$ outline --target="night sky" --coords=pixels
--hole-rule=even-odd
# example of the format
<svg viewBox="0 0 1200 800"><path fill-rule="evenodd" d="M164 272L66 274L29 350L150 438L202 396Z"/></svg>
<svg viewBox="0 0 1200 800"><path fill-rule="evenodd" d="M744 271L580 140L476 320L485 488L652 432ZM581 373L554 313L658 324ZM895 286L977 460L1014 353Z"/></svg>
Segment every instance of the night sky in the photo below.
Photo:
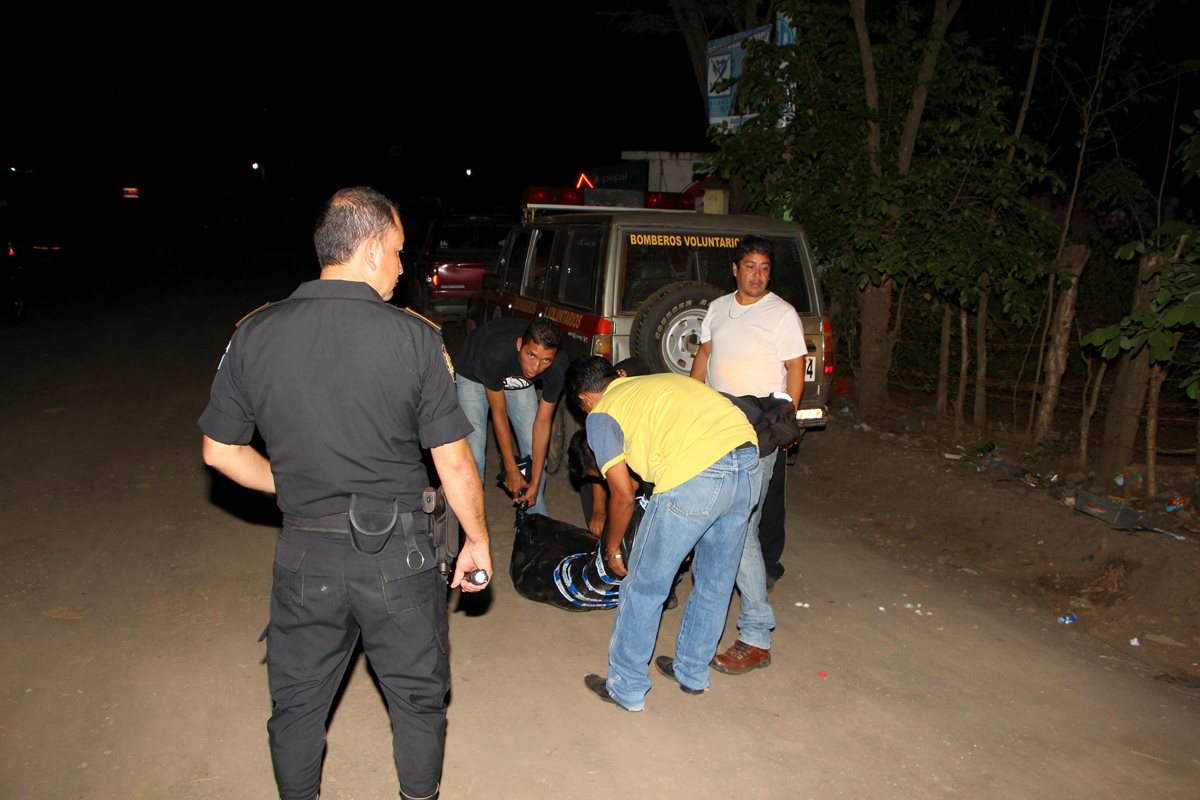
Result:
<svg viewBox="0 0 1200 800"><path fill-rule="evenodd" d="M707 150L707 122L681 36L624 33L596 9L636 9L635 0L593 0L577 3L532 0L519 4L433 5L414 12L410 4L393 4L359 16L360 6L323 6L318 14L203 4L137 12L109 5L69 11L48 2L4 11L4 113L0 137L0 161L34 174L49 224L71 217L70 234L88 243L125 235L141 239L174 235L265 237L308 229L318 204L338 187L373 184L417 213L440 209L516 211L525 185L571 183L581 170L617 163L623 150ZM1041 0L1015 0L1011 5L967 3L954 28L1008 40L1014 84L1022 81L1028 61L1010 43L1036 29ZM1091 0L1058 3L1057 14L1075 14ZM1170 39L1191 46L1191 27L1179 25ZM140 201L119 200L124 186L138 187ZM1187 0L1164 0L1174 17L1187 7ZM1053 120L1060 112L1040 107L1035 112Z"/></svg>
<svg viewBox="0 0 1200 800"><path fill-rule="evenodd" d="M706 120L682 40L678 35L642 36L621 33L604 17L573 4L539 1L475 9L443 7L413 12L403 3L361 18L326 7L322 16L196 6L172 8L170 19L110 7L73 12L66 21L54 9L20 11L5 37L19 45L5 52L7 111L0 157L56 180L81 202L95 202L137 185L146 204L165 203L190 215L222 216L212 205L243 203L256 194L304 208L343 185L373 184L402 202L516 210L522 186L539 183L568 184L581 169L619 162L622 149L706 150Z"/></svg>

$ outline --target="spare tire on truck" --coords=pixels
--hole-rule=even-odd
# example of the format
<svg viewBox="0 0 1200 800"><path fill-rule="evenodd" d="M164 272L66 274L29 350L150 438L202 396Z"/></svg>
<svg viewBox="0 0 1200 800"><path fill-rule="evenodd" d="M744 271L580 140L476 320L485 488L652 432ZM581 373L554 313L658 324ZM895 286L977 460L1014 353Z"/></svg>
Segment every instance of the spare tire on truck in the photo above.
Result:
<svg viewBox="0 0 1200 800"><path fill-rule="evenodd" d="M689 374L694 357L700 345L701 322L711 301L725 293L713 284L695 281L683 281L666 286L649 296L643 303L631 327L630 342L632 353L647 363L654 372L673 372L685 375Z"/></svg>

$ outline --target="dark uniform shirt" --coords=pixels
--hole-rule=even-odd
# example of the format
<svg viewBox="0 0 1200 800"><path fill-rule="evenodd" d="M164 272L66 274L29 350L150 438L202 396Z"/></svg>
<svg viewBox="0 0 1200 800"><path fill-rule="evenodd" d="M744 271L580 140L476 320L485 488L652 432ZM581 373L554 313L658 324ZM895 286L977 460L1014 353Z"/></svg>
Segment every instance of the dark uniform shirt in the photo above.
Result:
<svg viewBox="0 0 1200 800"><path fill-rule="evenodd" d="M554 403L560 399L565 383L566 358L560 349L551 365L531 383L523 374L515 341L527 331L529 321L521 318L503 318L490 321L468 335L455 359L455 367L459 374L494 391L524 389L535 383L541 384L543 401Z"/></svg>
<svg viewBox="0 0 1200 800"><path fill-rule="evenodd" d="M458 405L452 370L439 333L431 324L384 302L367 283L320 279L302 284L287 300L267 306L242 322L228 345L212 387L210 401L198 423L205 435L223 444L249 444L256 425L267 447L281 511L298 516L318 517L347 511L352 492L398 498L400 511L416 511L428 479L420 451L463 438L473 429Z"/></svg>

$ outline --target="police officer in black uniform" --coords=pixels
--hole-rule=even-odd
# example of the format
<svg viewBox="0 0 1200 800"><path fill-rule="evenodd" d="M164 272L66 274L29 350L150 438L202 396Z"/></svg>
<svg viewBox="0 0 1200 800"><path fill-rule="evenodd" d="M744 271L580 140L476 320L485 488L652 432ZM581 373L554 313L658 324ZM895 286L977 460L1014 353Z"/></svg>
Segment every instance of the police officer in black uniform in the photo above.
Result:
<svg viewBox="0 0 1200 800"><path fill-rule="evenodd" d="M453 372L438 329L415 315L387 304L402 270L403 229L393 202L370 188L354 188L337 192L325 207L314 234L321 279L304 283L286 300L261 308L240 323L219 366L208 405L200 419L204 461L244 487L275 494L285 518L275 557L266 657L273 708L268 728L275 775L282 800L312 800L318 795L327 716L359 635L385 695L392 724L395 759L403 798L434 798L439 793L449 681L447 600L421 498L428 481L420 450L429 449L448 501L461 523L466 538L450 584L470 593L486 587L463 578L480 570L492 571L480 480L465 437L472 429L457 403ZM269 461L249 444L256 427L266 443Z"/></svg>

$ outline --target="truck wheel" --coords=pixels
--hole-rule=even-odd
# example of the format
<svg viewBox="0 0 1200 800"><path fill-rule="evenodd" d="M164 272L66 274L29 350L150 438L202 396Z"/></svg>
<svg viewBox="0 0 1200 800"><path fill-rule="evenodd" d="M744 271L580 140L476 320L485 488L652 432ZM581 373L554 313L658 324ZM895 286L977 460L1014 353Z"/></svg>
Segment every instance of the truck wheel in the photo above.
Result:
<svg viewBox="0 0 1200 800"><path fill-rule="evenodd" d="M630 340L632 353L646 362L654 372L673 372L685 375L689 374L694 357L700 345L701 322L711 301L725 293L717 287L704 282L686 281L663 287L645 300L632 325Z"/></svg>

